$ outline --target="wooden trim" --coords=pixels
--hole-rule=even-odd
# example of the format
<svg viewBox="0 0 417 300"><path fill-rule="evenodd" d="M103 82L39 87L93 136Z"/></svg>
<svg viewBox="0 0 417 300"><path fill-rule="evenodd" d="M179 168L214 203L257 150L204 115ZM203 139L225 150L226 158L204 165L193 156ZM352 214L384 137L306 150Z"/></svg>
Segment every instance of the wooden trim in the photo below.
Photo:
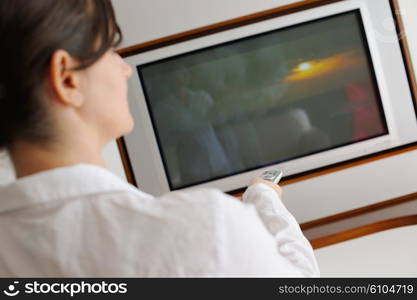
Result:
<svg viewBox="0 0 417 300"><path fill-rule="evenodd" d="M343 1L345 0L306 0L259 12L209 25L164 37L135 45L118 50L119 55L126 57L147 51L153 50L159 48L186 41L204 36L243 26L289 14L308 9L336 2Z"/></svg>
<svg viewBox="0 0 417 300"><path fill-rule="evenodd" d="M137 184L131 164L127 151L126 145L123 137L121 137L116 140L118 148L122 162L127 179L128 182L136 186L137 186Z"/></svg>
<svg viewBox="0 0 417 300"><path fill-rule="evenodd" d="M404 196L388 200L371 205L352 210L338 214L319 219L301 224L300 226L302 230L306 230L315 227L321 226L338 221L345 219L350 218L357 216L374 211L380 210L407 202L412 201L417 199L417 193L413 193Z"/></svg>
<svg viewBox="0 0 417 300"><path fill-rule="evenodd" d="M314 250L327 246L346 241L356 238L390 229L406 226L413 225L417 225L417 215L409 215L411 216L400 217L382 221L362 226L349 230L319 238L311 240L310 242Z"/></svg>
<svg viewBox="0 0 417 300"><path fill-rule="evenodd" d="M301 229L305 230L335 222L361 215L371 212L379 210L398 205L404 203L416 200L417 198L417 193L413 193L381 202L367 206L362 207L352 210L337 214L300 224ZM242 194L236 194L235 196L241 199Z"/></svg>
<svg viewBox="0 0 417 300"><path fill-rule="evenodd" d="M343 162L336 165L324 167L320 169L310 171L301 175L292 176L282 182L282 185L290 184L320 176L339 171L349 168L372 162L394 156L408 152L412 151L417 150L417 142L412 144L408 145L386 150L377 154L371 154L367 156L360 158L356 158L352 160L347 162Z"/></svg>
<svg viewBox="0 0 417 300"><path fill-rule="evenodd" d="M405 61L405 66L410 87L411 91L414 101L414 108L417 116L417 82L412 60L411 58L411 54L407 38L405 32L405 27L401 17L400 11L400 7L398 1L399 0L390 0L391 7L394 18L396 25L397 30L402 53Z"/></svg>
<svg viewBox="0 0 417 300"><path fill-rule="evenodd" d="M292 175L283 179L280 183L280 186L283 186L310 179L316 177L339 171L349 168L376 161L412 151L417 150L417 143L410 144L391 149L386 150L377 154L371 154L365 157L360 158L356 158L352 160L347 162L343 162L330 166L326 166L322 168L318 169L311 170L305 173ZM243 189L230 192L231 195L238 198L241 198L244 191Z"/></svg>

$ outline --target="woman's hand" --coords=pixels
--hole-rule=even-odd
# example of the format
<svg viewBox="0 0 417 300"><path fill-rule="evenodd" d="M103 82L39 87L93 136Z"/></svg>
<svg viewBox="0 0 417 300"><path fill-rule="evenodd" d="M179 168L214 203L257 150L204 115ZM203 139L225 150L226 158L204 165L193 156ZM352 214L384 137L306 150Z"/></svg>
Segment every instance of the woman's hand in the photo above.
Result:
<svg viewBox="0 0 417 300"><path fill-rule="evenodd" d="M251 186L258 183L262 183L267 185L273 188L281 199L282 197L283 192L281 188L278 184L275 184L271 182L258 177L253 179L252 179L249 185L250 186Z"/></svg>

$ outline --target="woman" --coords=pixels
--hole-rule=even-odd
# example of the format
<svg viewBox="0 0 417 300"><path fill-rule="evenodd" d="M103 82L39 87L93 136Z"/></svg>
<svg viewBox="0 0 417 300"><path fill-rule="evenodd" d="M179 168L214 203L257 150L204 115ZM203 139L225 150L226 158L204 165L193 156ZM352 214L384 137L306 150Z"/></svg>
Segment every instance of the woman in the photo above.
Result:
<svg viewBox="0 0 417 300"><path fill-rule="evenodd" d="M15 0L1 0L0 5L0 37L2 41L0 79L0 146L8 151L12 159L18 179L13 183L0 188L0 275L29 277L60 276L265 276L318 276L318 271L312 250L295 220L279 200L279 187L256 178L243 196L244 204L216 190L200 190L170 193L160 198L154 198L125 183L105 170L101 152L106 143L130 131L134 123L128 110L126 82L132 71L112 49L118 45L121 35L109 0L39 0L35 1Z"/></svg>

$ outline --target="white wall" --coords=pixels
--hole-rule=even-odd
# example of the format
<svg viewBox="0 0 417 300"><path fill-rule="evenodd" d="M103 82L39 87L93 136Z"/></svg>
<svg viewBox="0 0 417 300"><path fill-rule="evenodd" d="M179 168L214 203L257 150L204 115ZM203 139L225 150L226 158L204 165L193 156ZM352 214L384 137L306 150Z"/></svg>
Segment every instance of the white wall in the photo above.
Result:
<svg viewBox="0 0 417 300"><path fill-rule="evenodd" d="M417 191L417 151L416 151L351 168L327 175L285 186L284 190L285 194L284 201L300 222L318 218L397 197ZM146 1L124 0L113 0L117 16L125 36L123 47L128 46L207 25L264 10L296 2L298 0L260 0L256 1L246 0L182 0L170 1L160 0ZM412 17L417 8L417 2L413 0L400 0L400 6L414 60L417 64L417 19ZM331 203L323 207L322 202Z"/></svg>
<svg viewBox="0 0 417 300"><path fill-rule="evenodd" d="M219 0L177 0L173 1L161 0L146 1L126 0L112 0L113 4L115 8L117 17L122 29L124 36L124 41L121 47L124 47L151 40L173 34L223 21L276 7L298 2L300 0L229 0L225 1Z"/></svg>
<svg viewBox="0 0 417 300"><path fill-rule="evenodd" d="M417 248L417 239L409 237L415 237L417 233L417 224L410 226L405 226L384 231L364 236L329 246L315 250L315 255L320 269L321 277L417 277L417 256L415 255Z"/></svg>

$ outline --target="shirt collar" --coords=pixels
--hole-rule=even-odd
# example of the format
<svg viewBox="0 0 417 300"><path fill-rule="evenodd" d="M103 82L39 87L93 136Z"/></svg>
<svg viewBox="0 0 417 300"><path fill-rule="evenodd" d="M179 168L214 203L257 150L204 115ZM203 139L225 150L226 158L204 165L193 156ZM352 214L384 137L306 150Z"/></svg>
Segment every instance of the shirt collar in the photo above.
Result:
<svg viewBox="0 0 417 300"><path fill-rule="evenodd" d="M0 186L0 213L6 211L21 208L25 206L81 196L86 195L102 194L107 192L124 191L128 191L142 196L147 195L141 192L131 185L125 182L109 171L103 168L93 165L79 164L71 166L53 169L37 173L29 176L23 177L5 186Z"/></svg>

